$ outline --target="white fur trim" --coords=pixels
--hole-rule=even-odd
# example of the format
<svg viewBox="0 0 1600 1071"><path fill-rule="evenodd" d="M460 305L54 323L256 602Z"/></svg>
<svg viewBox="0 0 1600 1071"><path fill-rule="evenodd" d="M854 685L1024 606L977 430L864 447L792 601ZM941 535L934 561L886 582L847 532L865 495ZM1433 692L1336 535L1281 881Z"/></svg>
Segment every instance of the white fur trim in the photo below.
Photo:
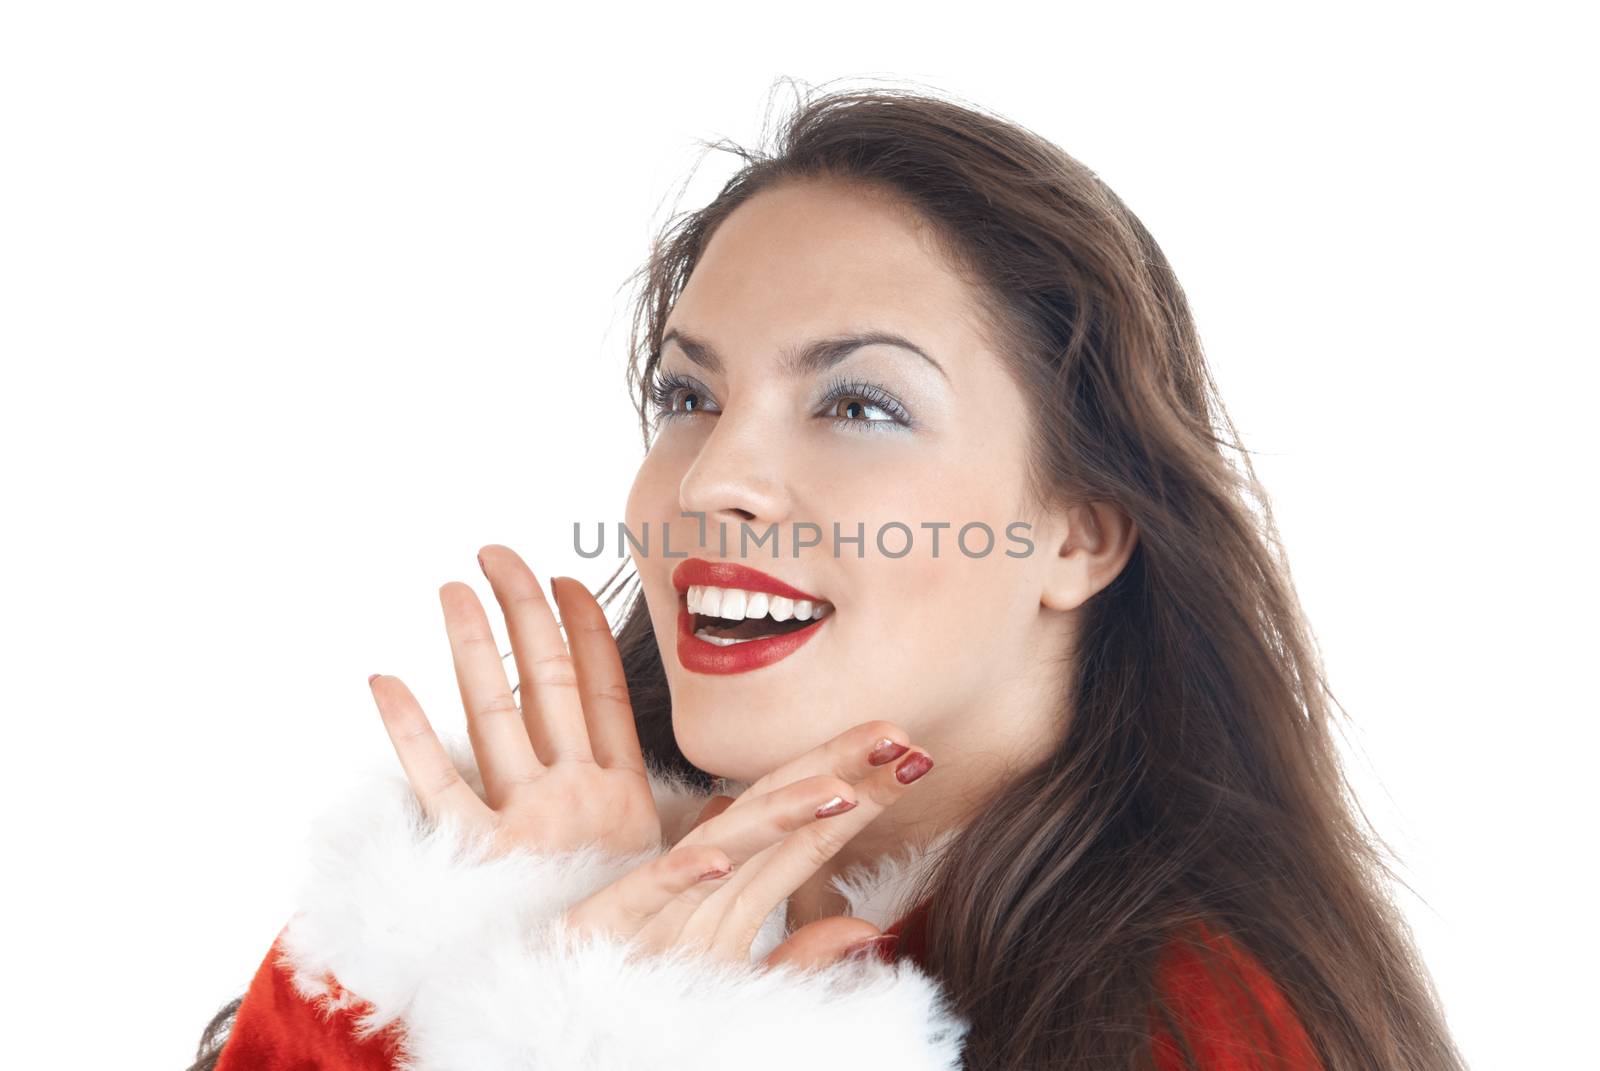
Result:
<svg viewBox="0 0 1600 1071"><path fill-rule="evenodd" d="M830 883L849 903L849 914L869 921L883 931L911 910L922 879L931 871L943 849L952 842L959 831L952 829L938 834L929 843L910 846L900 852L884 857L872 865L849 868L834 876Z"/></svg>
<svg viewBox="0 0 1600 1071"><path fill-rule="evenodd" d="M365 1003L357 1029L370 1034L398 1021L404 1029L402 1071L496 1071L500 1069L574 1069L805 1068L878 1065L918 1069L958 1069L966 1024L950 1013L937 983L909 960L841 962L810 973L758 963L786 934L787 902L768 915L746 965L681 955L651 956L617 940L572 935L559 922L563 910L658 854L684 834L708 796L652 770L651 784L666 833L664 845L619 860L593 847L552 856L521 852L485 860L482 845L451 822L427 823L406 780L396 768L370 774L345 804L325 815L312 836L311 871L281 941L295 986L307 1000L327 996L336 980L347 1005ZM923 857L916 853L869 871L833 879L858 913L879 925ZM441 739L470 786L484 793L469 744L458 737Z"/></svg>

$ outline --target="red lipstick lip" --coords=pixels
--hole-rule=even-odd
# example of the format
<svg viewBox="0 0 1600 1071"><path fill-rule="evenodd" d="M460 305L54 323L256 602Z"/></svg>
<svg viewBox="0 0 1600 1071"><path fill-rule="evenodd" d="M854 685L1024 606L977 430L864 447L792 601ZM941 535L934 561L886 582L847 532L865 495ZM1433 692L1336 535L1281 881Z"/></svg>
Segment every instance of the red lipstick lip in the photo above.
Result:
<svg viewBox="0 0 1600 1071"><path fill-rule="evenodd" d="M726 675L746 672L772 664L792 654L816 634L819 628L836 616L831 612L798 630L726 646L709 643L693 634L693 615L685 608L679 608L676 653L681 665L691 672L714 675Z"/></svg>
<svg viewBox="0 0 1600 1071"><path fill-rule="evenodd" d="M712 561L692 557L684 560L673 571L672 582L676 591L682 594L691 586L712 586L722 588L735 588L798 600L808 600L815 603L829 601L820 597L803 591L756 569L731 561Z"/></svg>

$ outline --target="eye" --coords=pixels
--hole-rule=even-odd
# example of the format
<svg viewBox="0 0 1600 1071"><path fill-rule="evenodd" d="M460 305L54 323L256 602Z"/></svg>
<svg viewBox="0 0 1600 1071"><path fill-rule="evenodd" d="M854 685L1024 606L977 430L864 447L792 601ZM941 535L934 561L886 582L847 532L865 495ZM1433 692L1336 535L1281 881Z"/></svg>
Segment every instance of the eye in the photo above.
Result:
<svg viewBox="0 0 1600 1071"><path fill-rule="evenodd" d="M674 372L664 372L655 377L649 391L652 409L657 419L666 420L695 414L704 411L710 393L698 382Z"/></svg>
<svg viewBox="0 0 1600 1071"><path fill-rule="evenodd" d="M854 430L875 431L898 427L910 428L915 425L904 406L884 390L872 384L835 379L828 386L820 403L818 415L831 420L836 425L848 425ZM705 413L719 412L706 387L692 378L671 371L657 374L648 391L653 414L659 422Z"/></svg>
<svg viewBox="0 0 1600 1071"><path fill-rule="evenodd" d="M831 418L836 425L849 426L852 430L875 431L886 430L896 427L913 427L913 421L903 405L881 388L868 383L835 380L830 383L822 402L822 416Z"/></svg>

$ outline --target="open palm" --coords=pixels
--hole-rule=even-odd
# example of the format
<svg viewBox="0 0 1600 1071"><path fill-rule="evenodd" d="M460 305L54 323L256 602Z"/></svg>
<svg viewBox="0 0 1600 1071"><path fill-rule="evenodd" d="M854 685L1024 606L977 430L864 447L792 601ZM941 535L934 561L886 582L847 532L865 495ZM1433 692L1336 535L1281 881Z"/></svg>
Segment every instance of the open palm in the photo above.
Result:
<svg viewBox="0 0 1600 1071"><path fill-rule="evenodd" d="M398 677L375 674L369 684L405 774L426 815L435 820L446 816L492 840L491 855L521 848L551 853L595 844L621 856L660 845L662 830L644 764L618 648L600 605L580 583L564 576L552 584L563 624L559 626L539 582L511 548L493 543L480 550L479 561L504 614L518 674L521 706L513 695L487 615L470 585L448 582L439 591L470 739L485 790L483 799L462 778L412 693Z"/></svg>

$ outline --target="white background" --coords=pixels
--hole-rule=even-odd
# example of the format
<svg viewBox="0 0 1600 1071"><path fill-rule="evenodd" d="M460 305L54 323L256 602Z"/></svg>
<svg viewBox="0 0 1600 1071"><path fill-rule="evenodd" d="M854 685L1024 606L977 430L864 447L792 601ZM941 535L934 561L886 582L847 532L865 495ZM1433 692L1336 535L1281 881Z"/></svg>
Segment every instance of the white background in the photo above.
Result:
<svg viewBox="0 0 1600 1071"><path fill-rule="evenodd" d="M456 578L487 592L473 554L486 541L516 546L542 575L568 573L595 587L612 569L572 553L569 521L618 517L641 449L623 385L626 284L709 138L755 142L774 79L907 81L959 96L1030 126L1097 170L1152 229L1186 285L1225 398L1256 456L1338 695L1356 723L1349 747L1368 811L1402 858L1402 897L1467 1058L1478 1068L1554 1067L1581 1054L1593 999L1590 766L1594 747L1592 458L1595 252L1592 38L1575 23L1576 7L1103 5L662 5L550 22L530 5L321 3L8 4L0 16L0 439L4 460L3 640L8 868L6 1005L22 1019L14 1065L186 1067L203 1023L245 985L290 909L309 824L351 771L393 757L364 680L373 671L402 674L444 729L463 725L435 589ZM703 204L734 163L714 153L687 184L681 208Z"/></svg>

